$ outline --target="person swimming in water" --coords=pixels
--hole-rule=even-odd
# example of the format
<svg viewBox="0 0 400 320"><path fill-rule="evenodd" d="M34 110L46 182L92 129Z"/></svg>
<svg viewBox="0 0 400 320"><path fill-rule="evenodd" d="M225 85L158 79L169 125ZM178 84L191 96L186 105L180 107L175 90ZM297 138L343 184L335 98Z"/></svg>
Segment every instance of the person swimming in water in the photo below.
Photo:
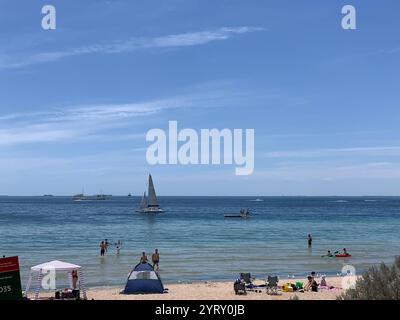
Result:
<svg viewBox="0 0 400 320"><path fill-rule="evenodd" d="M312 245L312 243L313 239L311 234L308 234L308 246L311 247Z"/></svg>
<svg viewBox="0 0 400 320"><path fill-rule="evenodd" d="M330 252L332 251L328 250L326 255L324 256L327 257L333 257L334 255Z"/></svg>

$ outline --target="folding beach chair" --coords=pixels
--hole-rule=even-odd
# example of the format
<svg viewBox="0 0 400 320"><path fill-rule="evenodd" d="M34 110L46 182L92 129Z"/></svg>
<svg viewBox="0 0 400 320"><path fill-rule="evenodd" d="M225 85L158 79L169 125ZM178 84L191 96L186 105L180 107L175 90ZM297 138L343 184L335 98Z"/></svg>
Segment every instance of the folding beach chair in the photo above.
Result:
<svg viewBox="0 0 400 320"><path fill-rule="evenodd" d="M255 279L256 278L252 278L250 273L240 273L240 279L244 281L247 285L251 285Z"/></svg>
<svg viewBox="0 0 400 320"><path fill-rule="evenodd" d="M248 291L257 292L262 292L256 288L260 287L255 285L254 285L253 281L256 279L250 276L252 275L249 273L240 273L240 280L245 283L246 290Z"/></svg>
<svg viewBox="0 0 400 320"><path fill-rule="evenodd" d="M278 283L279 281L278 276L268 276L267 283L267 294L272 295L277 295L278 287Z"/></svg>

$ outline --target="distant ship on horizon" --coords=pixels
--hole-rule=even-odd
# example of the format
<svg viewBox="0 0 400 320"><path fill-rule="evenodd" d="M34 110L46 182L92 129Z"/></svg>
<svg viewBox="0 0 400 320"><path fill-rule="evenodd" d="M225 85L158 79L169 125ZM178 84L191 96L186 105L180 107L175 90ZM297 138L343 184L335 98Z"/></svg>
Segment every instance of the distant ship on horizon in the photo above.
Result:
<svg viewBox="0 0 400 320"><path fill-rule="evenodd" d="M107 200L107 195L106 195L102 193L96 195L90 196L85 195L83 190L82 189L82 193L74 195L72 198L73 198L73 201L94 201Z"/></svg>

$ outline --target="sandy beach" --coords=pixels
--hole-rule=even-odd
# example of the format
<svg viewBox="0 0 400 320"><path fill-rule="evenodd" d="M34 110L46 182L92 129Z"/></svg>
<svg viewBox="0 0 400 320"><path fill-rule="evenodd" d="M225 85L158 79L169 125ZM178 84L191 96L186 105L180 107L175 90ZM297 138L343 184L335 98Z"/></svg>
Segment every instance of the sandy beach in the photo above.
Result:
<svg viewBox="0 0 400 320"><path fill-rule="evenodd" d="M327 285L336 287L333 289L320 289L319 292L299 292L295 293L278 291L278 295L268 295L264 288L258 289L262 292L248 292L247 295L235 295L232 282L222 282L218 281L214 282L210 281L206 282L191 283L169 284L164 287L168 289L168 293L162 294L134 295L125 295L120 293L124 287L96 288L89 288L87 292L88 299L101 300L287 300L292 298L296 295L301 300L335 300L337 296L342 293L342 282L343 278L339 277L326 277ZM301 281L305 282L305 279L281 279L279 283L280 286L288 282L294 283L297 281ZM40 297L48 297L53 295L50 293L43 293ZM263 284L263 280L256 280L254 284ZM33 298L33 294L31 292L28 297Z"/></svg>

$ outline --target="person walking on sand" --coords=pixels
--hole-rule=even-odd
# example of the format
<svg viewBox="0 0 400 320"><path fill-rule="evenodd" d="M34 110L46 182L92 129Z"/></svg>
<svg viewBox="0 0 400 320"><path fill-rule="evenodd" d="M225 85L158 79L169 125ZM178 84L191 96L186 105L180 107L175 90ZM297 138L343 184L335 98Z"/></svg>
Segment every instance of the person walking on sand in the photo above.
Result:
<svg viewBox="0 0 400 320"><path fill-rule="evenodd" d="M308 246L311 247L312 245L312 243L313 239L311 234L308 234Z"/></svg>
<svg viewBox="0 0 400 320"><path fill-rule="evenodd" d="M152 255L153 268L155 268L157 265L156 271L159 271L159 254L158 249L155 249L154 253Z"/></svg>
<svg viewBox="0 0 400 320"><path fill-rule="evenodd" d="M146 253L144 252L142 252L142 255L140 259L140 263L147 263L148 259Z"/></svg>
<svg viewBox="0 0 400 320"><path fill-rule="evenodd" d="M104 256L106 251L106 246L104 241L101 241L100 246L100 256Z"/></svg>

